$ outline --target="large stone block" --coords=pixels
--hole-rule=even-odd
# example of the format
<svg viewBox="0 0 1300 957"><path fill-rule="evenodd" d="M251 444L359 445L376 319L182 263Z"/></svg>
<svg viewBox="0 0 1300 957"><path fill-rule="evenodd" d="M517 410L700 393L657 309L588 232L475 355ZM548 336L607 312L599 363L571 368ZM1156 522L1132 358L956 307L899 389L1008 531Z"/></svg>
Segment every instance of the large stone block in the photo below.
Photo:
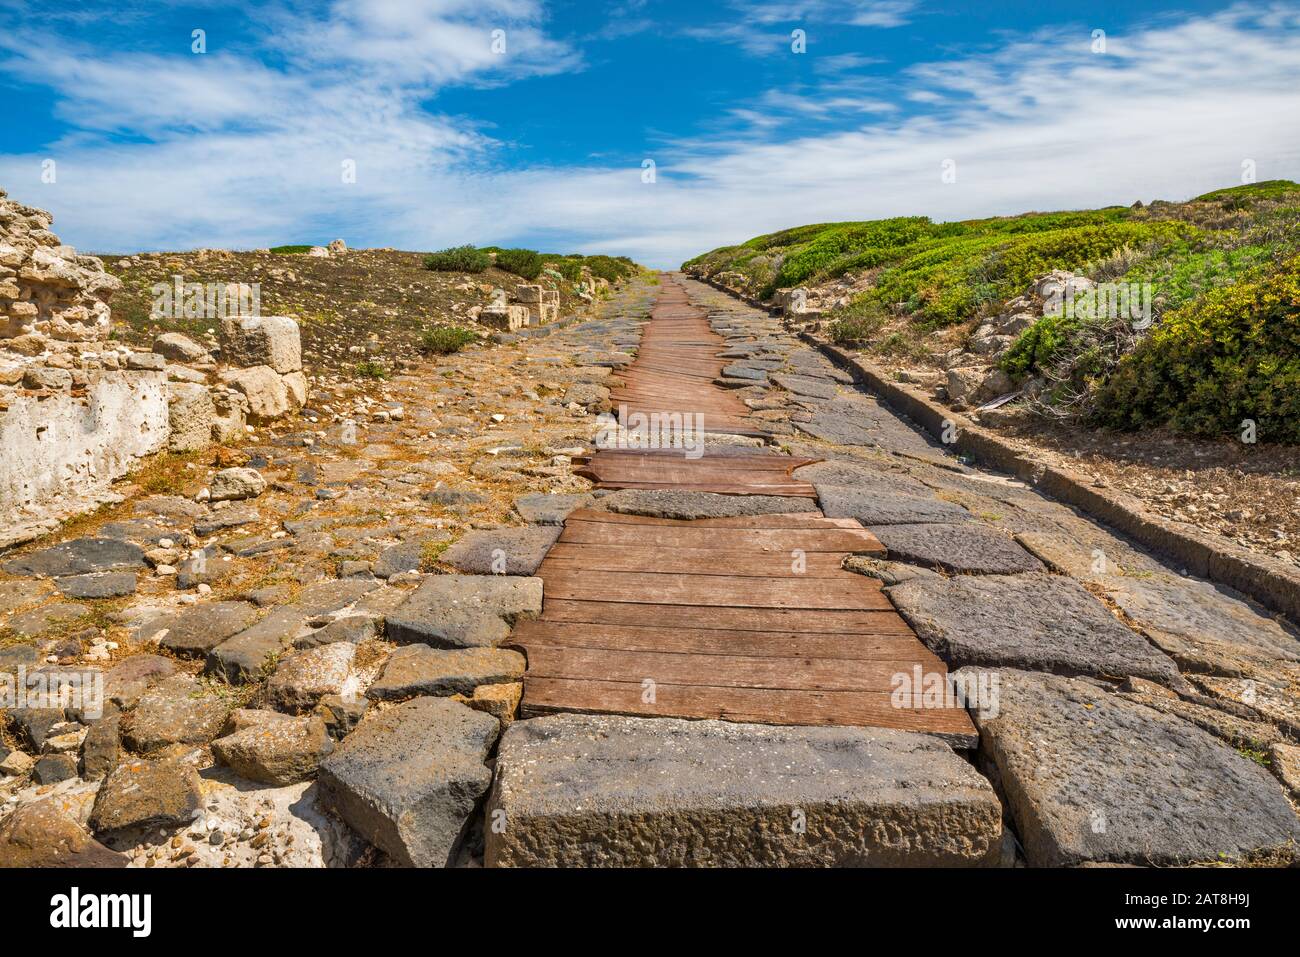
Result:
<svg viewBox="0 0 1300 957"><path fill-rule="evenodd" d="M287 377L279 375L268 365L259 365L225 372L220 376L223 382L243 395L247 402L249 419L256 423L266 423L281 417L297 408L296 397L286 382Z"/></svg>
<svg viewBox="0 0 1300 957"><path fill-rule="evenodd" d="M505 331L515 331L529 324L529 311L527 306L515 304L496 303L484 308L479 316L479 320L482 324Z"/></svg>
<svg viewBox="0 0 1300 957"><path fill-rule="evenodd" d="M212 429L215 416L215 409L208 386L194 383L172 382L168 384L170 433L169 449L179 452L199 450L207 447L212 441Z"/></svg>
<svg viewBox="0 0 1300 957"><path fill-rule="evenodd" d="M958 576L950 579L937 576L919 577L888 588L888 595L925 644L951 666L980 665L1103 677L1142 677L1168 684L1179 681L1174 662L1109 612L1102 603L1070 578L1033 573L1021 575Z"/></svg>
<svg viewBox="0 0 1300 957"><path fill-rule="evenodd" d="M981 735L980 758L1000 784L1030 866L1071 866L1097 862L1163 866L1257 860L1284 864L1294 859L1300 824L1279 785L1262 767L1205 731L1176 716L1149 708L1090 680L1006 670L997 672L997 711L972 712Z"/></svg>
<svg viewBox="0 0 1300 957"><path fill-rule="evenodd" d="M442 562L464 573L483 575L489 574L530 576L535 573L562 530L558 526L534 525L529 527L470 531L439 556Z"/></svg>
<svg viewBox="0 0 1300 957"><path fill-rule="evenodd" d="M281 720L274 718L252 724L212 743L214 755L238 774L249 780L279 786L291 784L314 776L321 760L335 749L322 718L312 715Z"/></svg>
<svg viewBox="0 0 1300 957"><path fill-rule="evenodd" d="M472 695L480 685L516 682L522 678L526 665L524 656L515 651L493 648L440 649L417 644L398 648L388 660L381 675L366 690L367 697L377 700L401 700L421 696Z"/></svg>
<svg viewBox="0 0 1300 957"><path fill-rule="evenodd" d="M162 450L169 436L168 392L163 372L89 372L84 397L62 392L41 396L19 393L7 397L8 407L0 415L0 508L0 530L51 515L62 516L79 503L105 495L111 483L126 474L141 457Z"/></svg>
<svg viewBox="0 0 1300 957"><path fill-rule="evenodd" d="M420 642L439 647L484 647L498 645L508 637L513 623L518 619L535 617L542 611L542 579L509 576L437 575L426 579L412 595L387 616L386 635L393 641L405 643Z"/></svg>
<svg viewBox="0 0 1300 957"><path fill-rule="evenodd" d="M0 825L0 868L62 867L75 868L115 868L128 866L128 857L111 850L92 838L58 797L50 797L16 808Z"/></svg>
<svg viewBox="0 0 1300 957"><path fill-rule="evenodd" d="M296 372L302 369L300 330L296 321L288 316L271 316L267 317L234 317L221 320L221 358L226 364L244 367L267 366L281 374Z"/></svg>
<svg viewBox="0 0 1300 957"><path fill-rule="evenodd" d="M498 734L498 719L446 698L421 697L365 718L320 766L319 781L322 803L403 866L442 867L452 862L468 824L492 777L484 762Z"/></svg>
<svg viewBox="0 0 1300 957"><path fill-rule="evenodd" d="M486 863L490 866L974 866L998 863L1002 833L1001 806L990 784L944 744L931 737L882 729L769 726L723 722L565 714L513 723L504 734L498 754L496 783L486 806Z"/></svg>

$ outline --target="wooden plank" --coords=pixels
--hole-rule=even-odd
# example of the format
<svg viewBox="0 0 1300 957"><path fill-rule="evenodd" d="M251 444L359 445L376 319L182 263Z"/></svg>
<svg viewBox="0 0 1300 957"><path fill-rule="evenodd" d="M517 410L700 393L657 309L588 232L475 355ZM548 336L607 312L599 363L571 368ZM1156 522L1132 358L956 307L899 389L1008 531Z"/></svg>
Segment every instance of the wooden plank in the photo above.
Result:
<svg viewBox="0 0 1300 957"><path fill-rule="evenodd" d="M605 572L598 576L543 561L536 574L544 581L544 593L560 600L600 601L612 597L623 603L654 605L676 605L833 610L875 609L892 607L877 581L849 572L841 578L791 579L771 579L760 589L752 578L723 575L705 577L691 574L627 572Z"/></svg>
<svg viewBox="0 0 1300 957"><path fill-rule="evenodd" d="M842 575L843 555L832 552L806 554L799 562L781 553L765 553L748 550L684 549L666 550L650 547L593 545L556 542L544 559L554 567L566 567L598 574L595 569L614 572L662 572L687 573L704 576L729 575L764 578L818 578Z"/></svg>
<svg viewBox="0 0 1300 957"><path fill-rule="evenodd" d="M803 485L758 485L735 483L691 483L664 481L635 482L631 481L598 481L596 487L604 489L626 489L659 490L671 489L727 495L763 495L787 497L799 497L811 499L816 497L815 491ZM584 474L583 470L578 470L576 474Z"/></svg>
<svg viewBox="0 0 1300 957"><path fill-rule="evenodd" d="M717 719L768 724L869 726L959 736L966 747L973 747L979 738L964 708L895 708L888 693L856 691L792 691L768 689L716 688L655 683L653 700L647 703L643 683L525 677L523 709L528 717L560 710L647 716L673 716L698 719Z"/></svg>
<svg viewBox="0 0 1300 957"><path fill-rule="evenodd" d="M841 518L826 518L819 512L776 513L718 518L685 520L582 508L574 510L569 516L574 521L605 522L612 524L785 529L833 528L856 530L865 530L855 519Z"/></svg>
<svg viewBox="0 0 1300 957"><path fill-rule="evenodd" d="M811 633L870 633L880 620L881 615L898 616L893 609L824 610L674 605L664 605L653 608L653 623L662 627L712 628L734 630L777 631L787 630ZM542 619L555 622L576 622L627 625L645 625L647 621L646 605L615 601L578 601L545 597Z"/></svg>
<svg viewBox="0 0 1300 957"><path fill-rule="evenodd" d="M892 691L899 674L911 679L914 658L880 659L778 658L767 656L712 655L701 665L700 657L691 653L635 651L536 644L528 647L528 674L533 677L585 680L641 682L648 678L658 683L695 686L830 691Z"/></svg>
<svg viewBox="0 0 1300 957"><path fill-rule="evenodd" d="M909 654L922 664L937 665L940 660L919 644L901 617L881 612L871 634L736 630L705 628L666 628L656 624L638 626L529 620L519 622L510 636L509 644L527 648L542 644L633 651L689 652L696 655L730 654L782 658L816 657L872 660L899 658Z"/></svg>
<svg viewBox="0 0 1300 957"><path fill-rule="evenodd" d="M693 466L697 465L738 470L755 470L759 471L782 470L789 474L793 470L822 461L817 459L794 458L774 453L746 455L722 454L710 455L706 452L704 458L688 459L682 451L668 450L601 449L586 457L589 462L600 463L607 461L614 463L675 462L684 461Z"/></svg>
<svg viewBox="0 0 1300 957"><path fill-rule="evenodd" d="M876 538L864 529L769 529L674 526L635 526L568 520L559 541L596 544L653 546L668 548L711 547L721 549L749 549L763 551L841 552L883 554L884 549Z"/></svg>

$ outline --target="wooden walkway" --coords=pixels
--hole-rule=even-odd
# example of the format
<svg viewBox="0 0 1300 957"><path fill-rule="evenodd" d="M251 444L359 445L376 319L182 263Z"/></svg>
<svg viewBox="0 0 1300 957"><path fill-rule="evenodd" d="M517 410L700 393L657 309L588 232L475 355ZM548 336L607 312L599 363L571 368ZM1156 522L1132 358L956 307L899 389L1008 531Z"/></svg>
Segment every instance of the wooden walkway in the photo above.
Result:
<svg viewBox="0 0 1300 957"><path fill-rule="evenodd" d="M702 416L703 431L750 436L764 436L769 433L748 417L748 409L734 393L714 383L729 360L717 358L724 341L710 328L704 311L689 305L685 291L680 285L665 281L642 336L634 363L617 374L622 384L611 389L611 402L616 407L625 406L628 419L636 415L693 413Z"/></svg>
<svg viewBox="0 0 1300 957"><path fill-rule="evenodd" d="M892 697L896 675L947 674L943 662L925 648L891 604L879 581L841 568L847 555L884 555L878 539L852 519L828 519L816 510L814 491L789 473L809 461L762 453L684 459L681 453L598 452L582 470L604 488L666 488L808 497L808 509L781 515L679 521L587 509L574 511L538 572L545 585L541 619L516 624L510 642L527 654L523 714L575 711L800 725L860 725L936 733L963 747L975 746L976 732L964 708L898 706ZM725 348L699 310L686 305L683 287L666 281L645 338L631 371L640 385L626 396L663 396L657 411L688 412L698 400L727 413L717 420L728 433L749 428L731 393L701 377L676 400L658 363L686 336L680 355L692 354L701 371L718 363L708 358Z"/></svg>

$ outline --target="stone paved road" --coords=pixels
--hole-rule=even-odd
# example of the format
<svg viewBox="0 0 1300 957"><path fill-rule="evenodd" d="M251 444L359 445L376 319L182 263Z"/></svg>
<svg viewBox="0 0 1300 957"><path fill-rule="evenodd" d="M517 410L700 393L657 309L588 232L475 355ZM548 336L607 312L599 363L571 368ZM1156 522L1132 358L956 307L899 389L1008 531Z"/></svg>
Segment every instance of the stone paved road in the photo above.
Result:
<svg viewBox="0 0 1300 957"><path fill-rule="evenodd" d="M252 498L219 503L194 500L217 466L193 461L173 494L138 495L62 537L0 559L0 669L103 674L106 706L9 709L0 747L0 866L66 862L140 866L348 865L384 859L423 865L486 863L901 864L1288 862L1294 856L1300 651L1294 630L1238 596L1184 575L1090 520L1018 483L962 465L763 314L693 281L684 285L728 344L733 390L791 454L827 460L802 470L827 515L857 518L892 549L886 561L849 559L853 570L876 577L930 650L998 696L976 719L980 750L964 755L923 734L567 715L515 721L523 659L504 648L513 623L541 610L540 580L529 576L565 514L577 507L710 512L713 500L592 493L569 460L590 445L612 372L631 361L655 287L634 284L596 317L431 363L391 384L391 408L358 407L354 425L310 412L242 451L269 484Z"/></svg>

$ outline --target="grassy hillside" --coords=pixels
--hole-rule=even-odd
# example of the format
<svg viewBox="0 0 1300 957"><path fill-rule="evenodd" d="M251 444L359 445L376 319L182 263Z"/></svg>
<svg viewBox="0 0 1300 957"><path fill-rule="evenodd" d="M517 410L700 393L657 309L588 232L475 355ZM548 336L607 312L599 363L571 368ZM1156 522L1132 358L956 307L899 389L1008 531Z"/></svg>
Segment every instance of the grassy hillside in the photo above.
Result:
<svg viewBox="0 0 1300 957"><path fill-rule="evenodd" d="M1101 282L1151 284L1154 322L1149 329L1116 329L1114 319L1047 316L1025 330L999 363L1018 383L1047 380L1042 405L1068 407L1071 414L1094 423L1125 427L1165 423L1204 435L1235 431L1244 417L1258 420L1261 437L1300 443L1300 419L1292 402L1300 345L1295 276L1300 240L1300 185L1276 180L1210 192L1189 201L936 223L922 217L800 226L708 252L682 265L685 271L708 276L763 299L790 286L846 290L829 314L832 337L870 350L886 340L897 344L901 324L918 354L942 330L991 318L1039 278L1054 270L1068 270Z"/></svg>

